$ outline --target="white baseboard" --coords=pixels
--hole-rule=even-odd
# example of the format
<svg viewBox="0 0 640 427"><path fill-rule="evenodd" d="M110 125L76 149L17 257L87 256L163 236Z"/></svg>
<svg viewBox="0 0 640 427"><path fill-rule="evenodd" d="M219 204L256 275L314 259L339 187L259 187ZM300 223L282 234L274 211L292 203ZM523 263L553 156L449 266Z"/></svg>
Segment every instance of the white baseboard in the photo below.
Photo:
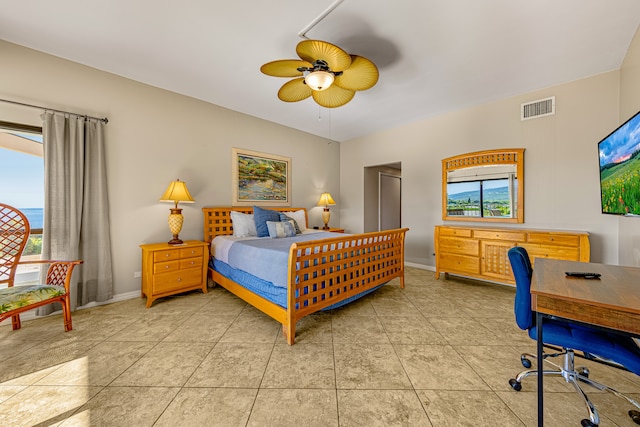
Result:
<svg viewBox="0 0 640 427"><path fill-rule="evenodd" d="M83 306L79 306L74 310L80 310L99 306L113 303L131 299L136 298L140 298L141 293L139 290L120 294L114 295L112 299L106 301L98 302L91 302ZM36 312L37 308L20 314L21 321L27 321L41 317L44 317L59 314L63 311L59 310L51 313L45 316L36 316Z"/></svg>
<svg viewBox="0 0 640 427"><path fill-rule="evenodd" d="M113 303L131 299L136 298L141 298L141 290L136 290L138 291L134 291L121 294L114 295L111 299L105 301L99 302L91 302L85 305L76 307L76 310L84 309Z"/></svg>
<svg viewBox="0 0 640 427"><path fill-rule="evenodd" d="M432 271L435 272L435 267L427 265L409 262L405 262L405 266L410 267L426 270Z"/></svg>

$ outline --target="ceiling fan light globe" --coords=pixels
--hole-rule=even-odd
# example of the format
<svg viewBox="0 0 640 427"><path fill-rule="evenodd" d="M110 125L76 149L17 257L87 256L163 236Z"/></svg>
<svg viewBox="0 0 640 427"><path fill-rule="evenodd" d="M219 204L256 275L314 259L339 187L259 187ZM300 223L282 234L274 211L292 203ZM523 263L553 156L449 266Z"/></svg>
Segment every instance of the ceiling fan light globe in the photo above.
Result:
<svg viewBox="0 0 640 427"><path fill-rule="evenodd" d="M322 91L328 89L334 81L334 76L332 73L325 71L315 71L308 74L305 78L305 83L313 90L318 91Z"/></svg>

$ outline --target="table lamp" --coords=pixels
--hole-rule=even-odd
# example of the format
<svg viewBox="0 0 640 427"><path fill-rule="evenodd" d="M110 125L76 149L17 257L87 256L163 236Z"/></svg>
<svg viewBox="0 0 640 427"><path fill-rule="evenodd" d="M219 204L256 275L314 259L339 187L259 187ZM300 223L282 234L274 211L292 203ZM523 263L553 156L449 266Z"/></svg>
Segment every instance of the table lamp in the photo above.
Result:
<svg viewBox="0 0 640 427"><path fill-rule="evenodd" d="M175 207L170 209L170 214L168 218L169 227L173 237L167 244L174 245L183 244L183 241L178 236L183 224L182 209L178 209L178 202L189 203L194 203L195 201L190 194L185 183L177 179L176 181L172 181L160 200L164 202L175 202Z"/></svg>
<svg viewBox="0 0 640 427"><path fill-rule="evenodd" d="M330 219L330 211L328 206L334 205L336 204L329 192L324 192L321 196L317 206L324 206L322 214L322 217L324 224L323 230L327 230L330 228L328 224Z"/></svg>

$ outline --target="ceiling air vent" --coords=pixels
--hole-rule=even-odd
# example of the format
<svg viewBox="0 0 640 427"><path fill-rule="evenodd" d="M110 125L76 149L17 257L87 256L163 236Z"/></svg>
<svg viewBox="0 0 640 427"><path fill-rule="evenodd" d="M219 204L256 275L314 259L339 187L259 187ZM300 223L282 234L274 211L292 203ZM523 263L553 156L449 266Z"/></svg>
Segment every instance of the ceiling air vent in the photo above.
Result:
<svg viewBox="0 0 640 427"><path fill-rule="evenodd" d="M553 96L548 98L527 103L521 104L521 120L527 120L540 117L547 116L555 114L555 96Z"/></svg>

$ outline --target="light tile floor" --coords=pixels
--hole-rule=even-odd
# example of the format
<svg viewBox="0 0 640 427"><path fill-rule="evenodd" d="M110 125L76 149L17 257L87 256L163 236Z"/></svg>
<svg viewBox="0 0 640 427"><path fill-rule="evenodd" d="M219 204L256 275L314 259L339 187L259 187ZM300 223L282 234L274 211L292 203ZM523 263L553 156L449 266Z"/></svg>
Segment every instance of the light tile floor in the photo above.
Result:
<svg viewBox="0 0 640 427"><path fill-rule="evenodd" d="M195 292L159 300L148 310L141 298L78 311L73 314L74 330L64 334L60 315L24 322L22 330L13 332L8 320L0 328L0 426L12 426L424 426L536 426L536 379L525 380L522 392L513 392L507 381L523 369L518 358L522 351L535 352L535 343L515 325L512 310L514 288L459 279L434 280L433 272L408 268L404 291L396 280L371 295L338 310L316 314L299 321L296 344L288 347L277 323L218 286L206 294ZM579 426L586 413L574 389L559 379L545 379L546 426ZM595 390L589 393L601 413L601 426L634 426L626 413L631 408L620 399ZM629 373L587 362L592 376L640 399L640 379Z"/></svg>

